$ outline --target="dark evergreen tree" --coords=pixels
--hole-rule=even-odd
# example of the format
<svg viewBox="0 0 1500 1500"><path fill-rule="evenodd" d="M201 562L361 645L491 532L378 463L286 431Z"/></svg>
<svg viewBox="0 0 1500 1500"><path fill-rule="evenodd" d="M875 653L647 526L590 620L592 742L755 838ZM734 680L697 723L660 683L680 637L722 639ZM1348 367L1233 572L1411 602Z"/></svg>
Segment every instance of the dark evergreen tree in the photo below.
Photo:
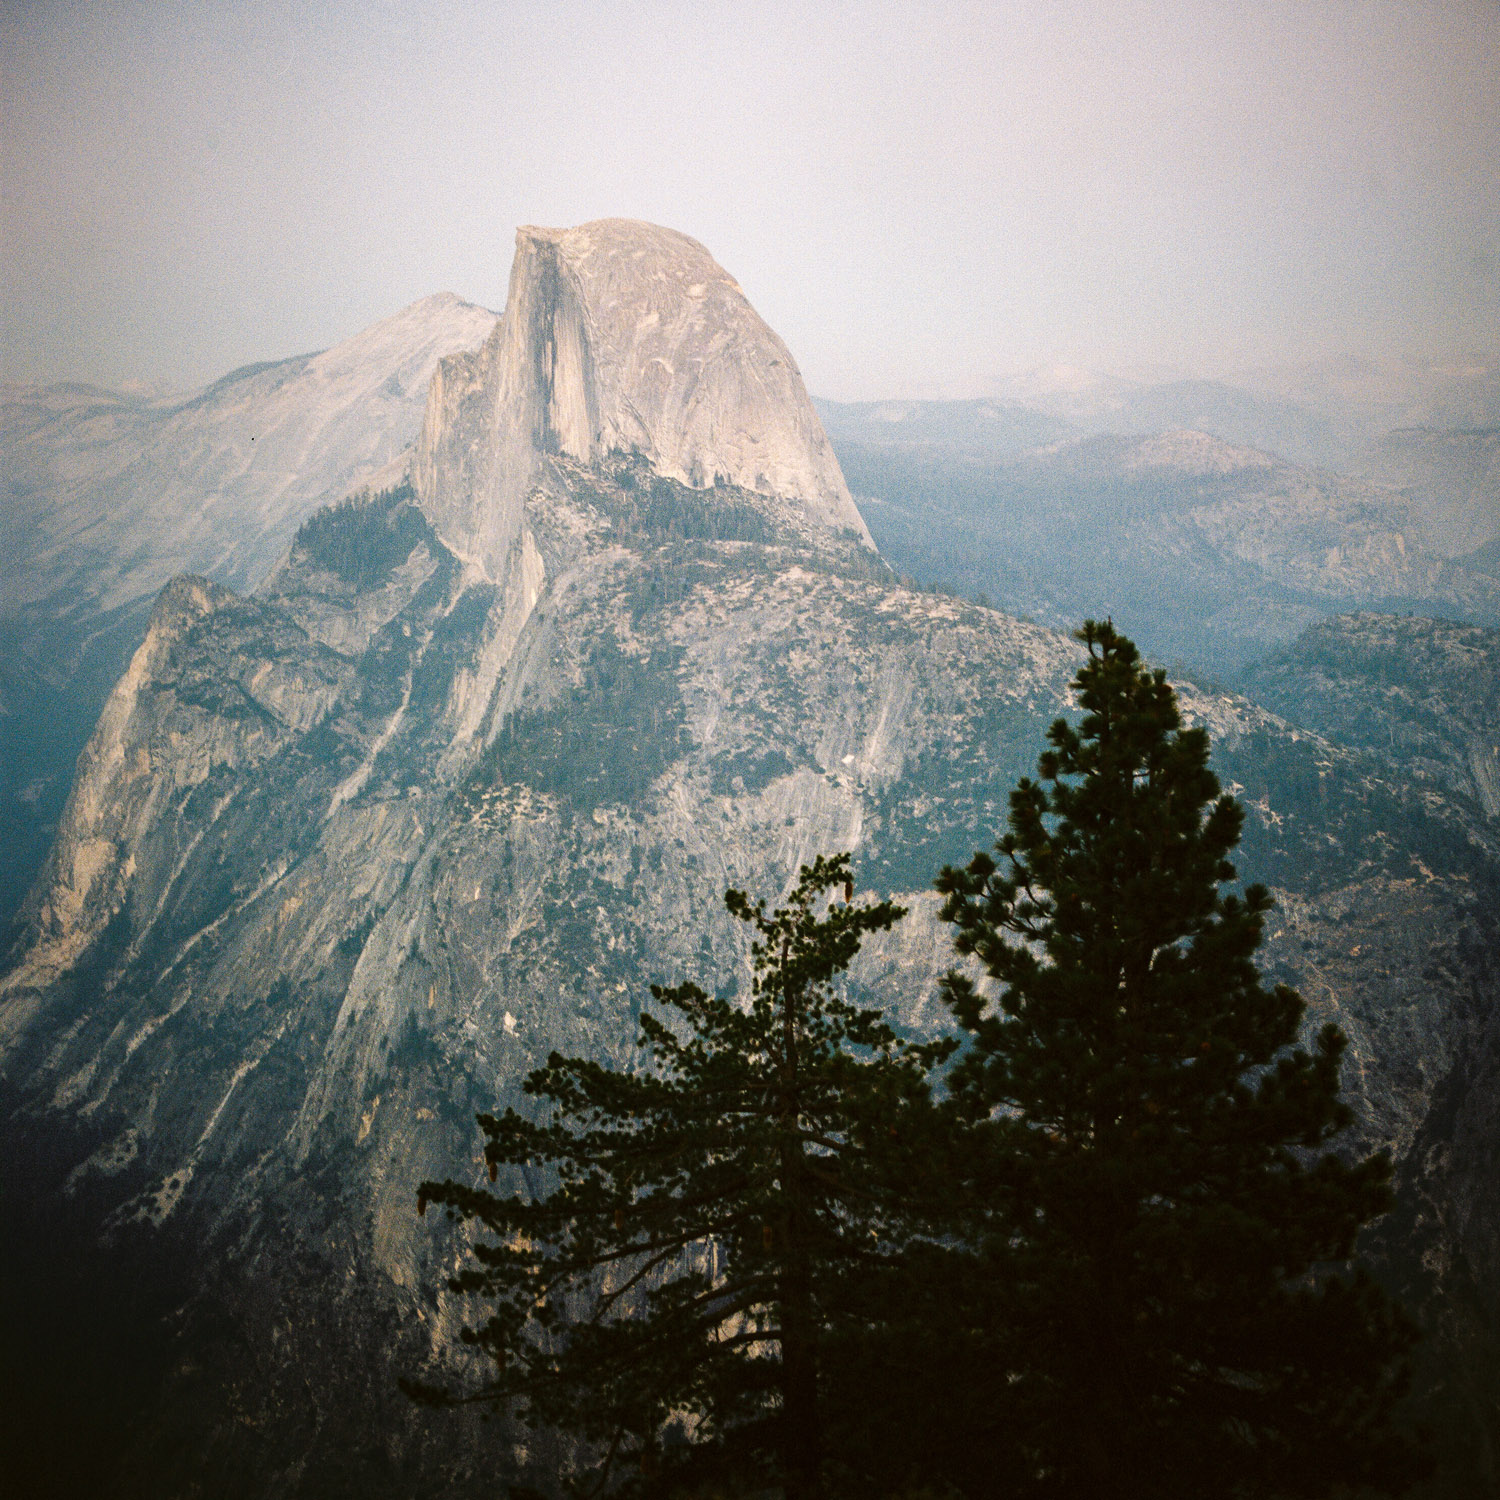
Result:
<svg viewBox="0 0 1500 1500"><path fill-rule="evenodd" d="M1079 634L1090 655L1076 678L1082 723L1055 722L1036 779L1018 783L999 851L939 877L960 954L973 955L994 983L981 987L956 971L945 980L947 1002L969 1040L949 1083L973 1123L961 1167L967 1257L954 1267L955 1347L986 1392L983 1425L1020 1463L993 1492L1089 1497L1328 1496L1351 1484L1399 1492L1420 1465L1389 1423L1413 1330L1373 1283L1348 1267L1358 1229L1389 1206L1386 1158L1347 1161L1327 1149L1352 1118L1338 1095L1344 1036L1328 1024L1307 1048L1297 1045L1305 1005L1290 987L1263 984L1254 961L1270 899L1260 885L1233 890L1242 812L1210 771L1207 732L1183 727L1172 688L1109 623L1088 622Z"/></svg>
<svg viewBox="0 0 1500 1500"><path fill-rule="evenodd" d="M748 1008L689 984L651 988L661 1012L640 1017L645 1066L634 1072L555 1054L524 1086L552 1115L538 1123L514 1111L479 1117L492 1181L501 1169L546 1167L550 1187L536 1196L453 1181L423 1183L418 1208L435 1203L486 1231L452 1288L485 1299L489 1316L462 1336L494 1359L496 1376L484 1389L461 1394L406 1382L409 1393L437 1403L478 1400L513 1409L528 1424L575 1433L601 1457L589 1486L667 1490L716 1471L745 1484L779 1482L789 1500L818 1493L830 1459L825 1403L828 1386L864 1348L888 1305L875 1291L913 1232L891 1157L901 1138L895 1124L924 1110L927 1071L937 1052L903 1044L873 1010L856 1008L840 995L839 979L867 933L887 929L903 912L889 901L854 904L847 854L806 866L787 905L770 913L739 890L725 893L728 910L753 928L754 987Z"/></svg>

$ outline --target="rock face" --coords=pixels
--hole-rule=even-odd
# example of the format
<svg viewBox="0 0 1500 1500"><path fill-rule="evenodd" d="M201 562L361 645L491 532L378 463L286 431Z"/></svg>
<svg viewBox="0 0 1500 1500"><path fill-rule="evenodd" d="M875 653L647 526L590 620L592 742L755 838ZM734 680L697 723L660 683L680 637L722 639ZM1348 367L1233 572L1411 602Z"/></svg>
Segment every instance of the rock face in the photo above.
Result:
<svg viewBox="0 0 1500 1500"><path fill-rule="evenodd" d="M610 225L523 241L504 324L480 353L442 366L409 477L309 518L267 581L248 598L197 576L173 581L90 740L0 999L0 1158L10 1221L6 1324L33 1339L28 1422L61 1412L72 1440L44 1448L96 1486L151 1496L440 1496L506 1477L546 1484L562 1459L534 1438L413 1410L395 1390L397 1373L465 1370L460 1306L444 1286L464 1247L413 1207L423 1177L481 1173L473 1112L523 1100L519 1081L554 1048L628 1062L646 985L684 977L733 995L749 981L741 933L721 905L728 884L777 897L815 853L854 848L860 885L895 894L912 914L862 954L851 985L919 1034L939 1025L934 985L951 958L930 883L939 867L989 843L1068 695L1080 649L1063 634L898 583L825 491L785 496L768 463L688 470L685 454L730 453L732 432L773 432L782 474L823 472L822 437L793 452L796 423L707 422L630 382L642 314L605 291L645 287L681 347L712 347L696 320L698 247L665 232ZM1211 729L1219 771L1250 809L1242 868L1278 893L1267 962L1351 1032L1361 1144L1389 1143L1408 1166L1433 1142L1472 1164L1495 1139L1464 1081L1496 992L1498 832L1469 798L1411 786L1369 751L1226 694L1187 691L1188 712ZM1423 1175L1429 1246L1482 1287L1500 1274L1461 1194L1474 1175ZM593 374L554 413L559 321L587 332ZM725 336L700 388L734 390L749 339ZM86 1334L95 1372L85 1382L64 1355ZM1454 1439L1472 1481L1480 1420ZM1469 1100L1461 1149L1449 1126L1453 1099ZM72 1281L54 1265L59 1244L79 1247ZM551 253L570 289L544 292ZM656 413L621 441L625 413Z"/></svg>
<svg viewBox="0 0 1500 1500"><path fill-rule="evenodd" d="M239 369L186 401L145 402L86 387L7 387L0 411L0 816L0 929L4 926L41 862L67 792L69 773L113 684L141 641L154 595L177 573L194 572L241 590L259 584L309 514L402 454L417 432L431 375L442 357L482 344L496 316L447 293L424 299L321 353Z"/></svg>
<svg viewBox="0 0 1500 1500"><path fill-rule="evenodd" d="M864 880L908 892L921 916L866 952L859 987L922 1026L945 954L925 885L943 860L962 857L1000 816L1005 787L1032 756L1078 656L1070 641L977 608L893 588L858 543L823 552L775 536L749 492L692 492L656 478L648 494L578 470L568 501L539 488L524 516L548 581L504 663L469 687L508 630L505 597L447 551L404 492L345 513L367 558L391 536L410 549L360 589L338 574L340 539L317 517L267 590L248 600L192 578L171 585L88 750L46 878L28 909L31 939L1 1004L9 1131L70 1143L55 1171L98 1204L94 1226L175 1276L170 1295L191 1371L172 1378L139 1422L125 1468L147 1493L325 1493L350 1452L378 1452L373 1493L445 1493L494 1466L484 1435L407 1410L393 1385L397 1372L451 1359L458 1310L440 1288L460 1249L413 1214L415 1184L471 1162L474 1111L508 1098L553 1046L626 1060L646 982L683 975L720 987L745 983L744 956L719 898L728 883L779 893L803 860L829 848L860 847ZM179 1238L213 1251L211 1287L169 1250ZM679 535L723 526L729 506L758 541ZM492 710L461 756L454 748L473 701ZM378 1329L385 1347L357 1362L344 1353Z"/></svg>
<svg viewBox="0 0 1500 1500"><path fill-rule="evenodd" d="M638 454L658 475L698 488L724 484L776 498L814 527L868 536L788 349L754 311L740 289L698 242L671 230L632 220L602 220L569 229L520 228L505 314L481 352L445 362L431 388L412 478L421 503L449 545L497 570L518 532L522 507L544 455L559 454L587 466L613 455Z"/></svg>

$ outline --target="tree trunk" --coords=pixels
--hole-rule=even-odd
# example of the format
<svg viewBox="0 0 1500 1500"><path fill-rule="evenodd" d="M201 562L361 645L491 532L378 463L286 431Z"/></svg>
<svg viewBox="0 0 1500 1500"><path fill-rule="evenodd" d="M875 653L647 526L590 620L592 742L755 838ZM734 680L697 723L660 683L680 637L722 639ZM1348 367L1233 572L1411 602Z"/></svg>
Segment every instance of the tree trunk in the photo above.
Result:
<svg viewBox="0 0 1500 1500"><path fill-rule="evenodd" d="M785 1500L812 1500L818 1492L821 1449L814 1316L810 1268L808 1183L798 1129L800 1113L796 992L784 992L780 1163L781 1184L786 1208L782 1227L780 1296L782 1417L781 1444Z"/></svg>
<svg viewBox="0 0 1500 1500"><path fill-rule="evenodd" d="M786 1500L811 1500L818 1492L821 1439L818 1406L817 1374L812 1325L810 1289L803 1256L804 1266L797 1270L789 1263L784 1271L781 1314L782 1398L782 1443L783 1479Z"/></svg>

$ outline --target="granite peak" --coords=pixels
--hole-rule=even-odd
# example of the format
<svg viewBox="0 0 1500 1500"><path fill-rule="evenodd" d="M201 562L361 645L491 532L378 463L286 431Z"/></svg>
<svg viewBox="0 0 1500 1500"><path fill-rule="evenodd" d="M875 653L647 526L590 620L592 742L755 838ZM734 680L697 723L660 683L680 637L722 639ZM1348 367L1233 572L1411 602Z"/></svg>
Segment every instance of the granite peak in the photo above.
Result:
<svg viewBox="0 0 1500 1500"><path fill-rule="evenodd" d="M612 455L640 455L659 476L699 489L728 485L774 498L803 524L871 541L789 350L752 308L741 289L700 243L678 232L635 220L603 219L572 228L520 227L505 313L482 349L444 360L433 380L411 471L422 508L453 549L498 576L518 533L522 508L533 486L545 480L551 455L592 466Z"/></svg>

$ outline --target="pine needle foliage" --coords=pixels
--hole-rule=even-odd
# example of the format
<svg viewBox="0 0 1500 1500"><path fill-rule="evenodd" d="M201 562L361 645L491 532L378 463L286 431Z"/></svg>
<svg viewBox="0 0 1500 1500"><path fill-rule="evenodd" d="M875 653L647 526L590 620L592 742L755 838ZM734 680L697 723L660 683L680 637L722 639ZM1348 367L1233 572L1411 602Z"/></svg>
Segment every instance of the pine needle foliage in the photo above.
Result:
<svg viewBox="0 0 1500 1500"><path fill-rule="evenodd" d="M602 1457L586 1479L591 1492L669 1493L714 1474L781 1486L789 1500L818 1493L827 1457L822 1407L831 1365L872 1315L867 1290L913 1232L890 1160L894 1123L924 1104L928 1068L945 1050L902 1043L876 1012L849 1004L838 981L867 934L888 929L904 912L890 901L853 902L848 854L805 865L787 904L771 912L739 890L725 893L727 909L752 929L753 989L747 1008L688 983L651 989L657 1007L639 1021L645 1065L631 1072L555 1054L524 1085L549 1116L538 1122L514 1110L478 1117L492 1174L508 1168L546 1168L550 1191L505 1193L450 1180L421 1184L419 1206L440 1205L484 1232L451 1288L484 1301L489 1315L462 1336L493 1359L496 1375L483 1389L461 1394L405 1383L420 1400L493 1402L531 1425L574 1433Z"/></svg>
<svg viewBox="0 0 1500 1500"><path fill-rule="evenodd" d="M959 952L977 958L991 984L950 972L944 998L969 1041L948 1082L975 1126L965 1145L968 1277L956 1301L982 1349L970 1368L988 1371L989 1424L1014 1451L1003 1492L1073 1497L1332 1496L1353 1485L1397 1493L1422 1467L1389 1420L1403 1384L1412 1326L1369 1279L1348 1269L1358 1230L1390 1205L1386 1157L1347 1160L1329 1149L1352 1118L1338 1091L1345 1037L1331 1024L1299 1046L1305 1004L1290 987L1264 984L1254 962L1271 900L1262 886L1232 887L1243 812L1210 771L1208 733L1183 726L1173 689L1110 624L1089 621L1078 635L1090 653L1076 680L1082 723L1055 722L1035 778L1018 783L998 849L938 878Z"/></svg>

